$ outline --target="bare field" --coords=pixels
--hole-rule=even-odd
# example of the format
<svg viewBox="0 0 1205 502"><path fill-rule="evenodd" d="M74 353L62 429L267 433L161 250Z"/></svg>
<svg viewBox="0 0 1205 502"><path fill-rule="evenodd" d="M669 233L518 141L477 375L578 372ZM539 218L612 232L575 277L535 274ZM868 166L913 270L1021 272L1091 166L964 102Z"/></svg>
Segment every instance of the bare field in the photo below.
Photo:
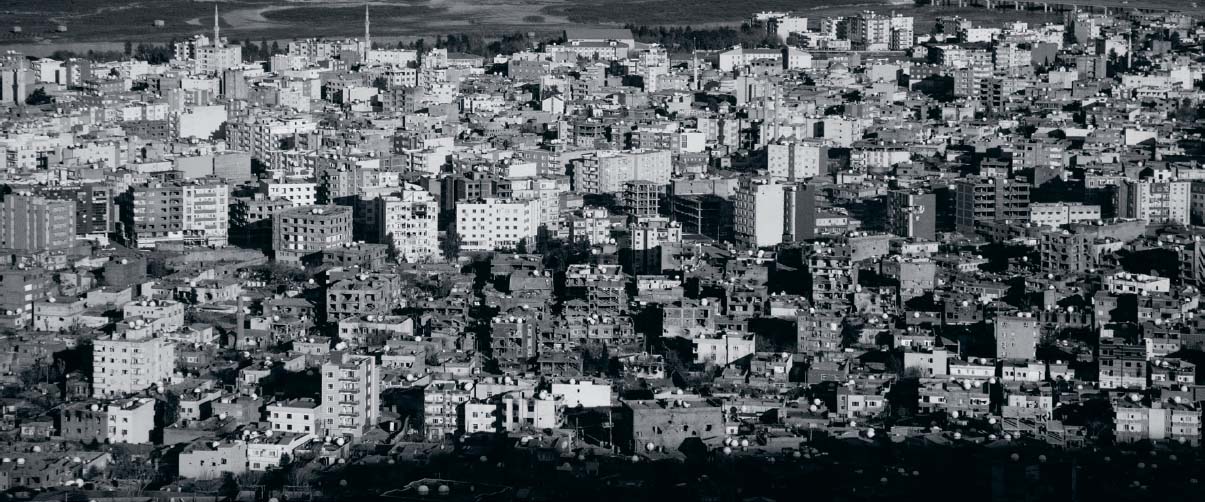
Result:
<svg viewBox="0 0 1205 502"><path fill-rule="evenodd" d="M889 5L887 0L602 0L587 2L578 0L369 0L374 35L381 37L431 36L449 33L472 32L489 35L517 31L553 32L575 24L610 25L630 23L650 25L710 25L739 22L762 10L790 11L813 17L871 10L912 15L918 19L918 30L924 30L936 16L957 14L981 22L1020 20L1037 22L1059 20L1059 15L1030 11L990 10L979 8L943 8L909 5ZM172 0L0 0L0 45L140 42L163 42L210 30L214 1ZM363 0L221 0L215 4L220 6L223 33L233 38L285 40L313 36L355 36L362 33ZM1123 5L1124 0L1079 0L1083 3L1121 7L1129 5L1159 8L1177 8L1201 12L1192 2L1177 0L1145 0Z"/></svg>

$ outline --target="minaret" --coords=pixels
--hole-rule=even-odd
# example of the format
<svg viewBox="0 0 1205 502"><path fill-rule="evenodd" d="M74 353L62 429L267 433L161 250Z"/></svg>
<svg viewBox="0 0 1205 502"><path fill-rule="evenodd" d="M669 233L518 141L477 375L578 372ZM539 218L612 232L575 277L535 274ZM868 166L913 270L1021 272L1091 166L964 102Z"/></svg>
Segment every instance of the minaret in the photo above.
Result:
<svg viewBox="0 0 1205 502"><path fill-rule="evenodd" d="M369 6L366 2L365 6L364 29L364 46L363 59L366 64L369 56L369 51L371 51L370 25L369 12Z"/></svg>
<svg viewBox="0 0 1205 502"><path fill-rule="evenodd" d="M698 55L697 50L692 52L692 56L693 62L692 62L694 82L695 90L701 90L701 85L699 80L700 76Z"/></svg>
<svg viewBox="0 0 1205 502"><path fill-rule="evenodd" d="M214 34L213 47L221 47L220 37L219 14L219 9L217 4L215 2L214 11Z"/></svg>

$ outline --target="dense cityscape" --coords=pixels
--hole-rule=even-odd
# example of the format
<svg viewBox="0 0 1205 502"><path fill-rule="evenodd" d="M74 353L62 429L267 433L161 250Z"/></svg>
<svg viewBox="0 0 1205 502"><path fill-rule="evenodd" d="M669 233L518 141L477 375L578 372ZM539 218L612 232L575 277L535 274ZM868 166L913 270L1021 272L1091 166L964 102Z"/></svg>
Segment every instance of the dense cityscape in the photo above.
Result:
<svg viewBox="0 0 1205 502"><path fill-rule="evenodd" d="M983 8L1057 12L1061 23L979 22L938 13L931 22L872 10L818 18L764 11L737 27L572 27L557 35L447 36L374 43L371 5L360 38L240 42L224 36L217 7L211 31L162 45L126 43L124 51L0 57L0 501L656 500L945 500L1042 501L1195 499L1205 472L1201 447L1205 352L1205 139L1205 23L1177 11L988 1Z"/></svg>

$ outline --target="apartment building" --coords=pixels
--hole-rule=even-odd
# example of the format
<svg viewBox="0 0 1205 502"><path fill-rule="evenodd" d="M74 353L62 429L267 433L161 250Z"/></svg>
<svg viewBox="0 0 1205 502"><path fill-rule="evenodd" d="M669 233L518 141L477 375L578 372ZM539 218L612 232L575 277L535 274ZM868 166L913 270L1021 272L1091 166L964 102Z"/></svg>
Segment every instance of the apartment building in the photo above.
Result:
<svg viewBox="0 0 1205 502"><path fill-rule="evenodd" d="M351 242L353 221L352 208L344 206L303 206L280 211L273 216L273 249L277 261L297 265L327 249Z"/></svg>
<svg viewBox="0 0 1205 502"><path fill-rule="evenodd" d="M92 392L95 397L114 397L143 391L153 386L164 383L170 379L175 368L175 344L167 339L148 336L150 331L140 330L128 330L95 340L93 346L93 365Z"/></svg>
<svg viewBox="0 0 1205 502"><path fill-rule="evenodd" d="M664 193L664 185L642 180L626 181L623 185L622 201L627 213L638 218L654 217L659 216L660 199Z"/></svg>
<svg viewBox="0 0 1205 502"><path fill-rule="evenodd" d="M269 422L273 431L284 433L289 432L307 434L316 434L319 429L319 404L313 400L303 398L277 402L269 405L266 409Z"/></svg>
<svg viewBox="0 0 1205 502"><path fill-rule="evenodd" d="M767 168L770 177L777 180L794 181L804 181L819 175L823 172L827 172L828 152L828 146L821 142L789 141L778 143L767 144Z"/></svg>
<svg viewBox="0 0 1205 502"><path fill-rule="evenodd" d="M662 150L635 150L626 152L608 151L589 154L571 162L573 190L579 193L618 193L622 191L624 182L642 180L664 185L669 183L672 172L672 159L671 152Z"/></svg>
<svg viewBox="0 0 1205 502"><path fill-rule="evenodd" d="M818 241L813 244L807 259L808 269L812 276L811 301L816 310L825 313L836 313L845 311L851 303L857 283L858 269L853 258L853 248L847 244L832 244Z"/></svg>
<svg viewBox="0 0 1205 502"><path fill-rule="evenodd" d="M976 176L957 180L955 184L955 223L957 231L967 234L973 233L977 222L1005 221L1022 222L1029 219L1029 195L1030 187L1025 183L1003 177L992 177Z"/></svg>
<svg viewBox="0 0 1205 502"><path fill-rule="evenodd" d="M252 197L234 197L231 202L230 213L230 225L232 229L230 240L233 245L266 249L271 249L273 242L273 218L277 213L293 207L292 203L282 198L270 199L262 194L256 194Z"/></svg>
<svg viewBox="0 0 1205 502"><path fill-rule="evenodd" d="M405 183L400 191L387 196L381 196L373 200L371 205L375 215L377 242L391 244L399 259L408 262L418 262L431 260L439 256L438 225L439 208L434 196L419 186Z"/></svg>
<svg viewBox="0 0 1205 502"><path fill-rule="evenodd" d="M313 205L317 203L317 184L311 181L295 180L262 180L259 186L260 193L270 200L281 199L287 200L293 207Z"/></svg>
<svg viewBox="0 0 1205 502"><path fill-rule="evenodd" d="M923 240L934 240L936 236L937 199L935 194L917 190L892 190L887 193L887 224L890 232L901 237Z"/></svg>
<svg viewBox="0 0 1205 502"><path fill-rule="evenodd" d="M333 353L321 368L322 384L321 403L318 415L320 435L331 436L348 436L358 438L371 428L377 426L379 415L380 378L377 365L373 356Z"/></svg>
<svg viewBox="0 0 1205 502"><path fill-rule="evenodd" d="M1174 181L1159 178L1139 180L1124 180L1119 183L1117 189L1117 215L1122 218L1130 218L1142 220L1152 223L1175 223L1187 226L1190 222L1191 181Z"/></svg>
<svg viewBox="0 0 1205 502"><path fill-rule="evenodd" d="M70 201L75 203L75 232L79 235L106 243L110 233L114 231L117 218L116 212L114 188L105 184L97 183L88 183L83 185L69 186L40 187L34 192L39 196L60 201Z"/></svg>
<svg viewBox="0 0 1205 502"><path fill-rule="evenodd" d="M993 324L996 347L996 358L1000 360L1029 360L1035 358L1037 343L1040 335L1038 319L1027 313L1022 313L1016 316L1002 316L995 319Z"/></svg>
<svg viewBox="0 0 1205 502"><path fill-rule="evenodd" d="M773 246L782 242L785 225L785 201L784 186L772 180L760 178L758 179L743 179L733 198L734 232L736 241L739 245L749 248Z"/></svg>
<svg viewBox="0 0 1205 502"><path fill-rule="evenodd" d="M713 363L719 366L725 366L755 352L756 346L755 336L737 333L730 334L700 335L692 339L693 351L695 358L695 363Z"/></svg>
<svg viewBox="0 0 1205 502"><path fill-rule="evenodd" d="M1201 432L1201 410L1191 403L1170 400L1166 402L1145 402L1128 398L1118 401L1114 404L1115 424L1115 433L1118 441L1125 442L1148 441L1158 442L1169 441L1196 446L1200 444Z"/></svg>
<svg viewBox="0 0 1205 502"><path fill-rule="evenodd" d="M534 245L539 230L540 200L512 201L493 198L488 198L478 202L456 204L456 233L462 251L487 251L516 248L521 240L525 240L530 245Z"/></svg>
<svg viewBox="0 0 1205 502"><path fill-rule="evenodd" d="M461 408L460 430L466 433L481 432L505 432L538 431L548 428L558 428L561 424L564 407L564 399L560 396L545 392L536 392L528 390L520 390L492 396L484 400L466 402Z"/></svg>
<svg viewBox="0 0 1205 502"><path fill-rule="evenodd" d="M127 245L146 249L153 248L162 243L178 243L188 247L211 246L226 246L228 241L229 207L229 185L213 178L161 183L157 182L131 188L117 198L121 213L121 233Z"/></svg>
<svg viewBox="0 0 1205 502"><path fill-rule="evenodd" d="M1148 365L1146 357L1146 349L1144 345L1129 344L1118 338L1107 337L1101 339L1098 351L1099 371L1098 380L1101 389L1146 389L1148 377L1147 373Z"/></svg>
<svg viewBox="0 0 1205 502"><path fill-rule="evenodd" d="M885 16L868 11L848 18L847 34L852 45L855 50L881 51L886 50L902 50L910 48L914 41L914 18L900 15Z"/></svg>
<svg viewBox="0 0 1205 502"><path fill-rule="evenodd" d="M1102 219L1101 206L1078 203L1056 202L1058 203L1030 203L1030 221L1038 226L1057 227L1074 223L1093 222Z"/></svg>
<svg viewBox="0 0 1205 502"><path fill-rule="evenodd" d="M425 434L428 440L439 441L461 430L459 419L462 410L473 395L474 383L470 381L438 380L430 383L423 389L424 409L423 415Z"/></svg>
<svg viewBox="0 0 1205 502"><path fill-rule="evenodd" d="M66 406L59 412L59 435L62 439L86 443L94 440L103 443L151 444L151 434L155 428L155 399L144 398L123 399L100 403L73 403Z"/></svg>
<svg viewBox="0 0 1205 502"><path fill-rule="evenodd" d="M69 249L74 243L76 232L76 203L71 200L55 200L37 196L9 194L0 203L0 248L32 252Z"/></svg>

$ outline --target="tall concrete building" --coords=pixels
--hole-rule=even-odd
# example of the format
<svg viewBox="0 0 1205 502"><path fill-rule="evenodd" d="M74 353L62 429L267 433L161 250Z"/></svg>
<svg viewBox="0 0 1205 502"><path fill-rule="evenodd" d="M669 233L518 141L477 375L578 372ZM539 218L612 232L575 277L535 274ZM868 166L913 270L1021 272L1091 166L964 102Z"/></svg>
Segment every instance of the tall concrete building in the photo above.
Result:
<svg viewBox="0 0 1205 502"><path fill-rule="evenodd" d="M28 65L23 58L0 59L0 105L23 105L31 92L27 85L29 72Z"/></svg>
<svg viewBox="0 0 1205 502"><path fill-rule="evenodd" d="M817 241L812 243L807 259L808 271L812 278L811 293L812 304L819 313L828 314L845 312L852 303L858 280L858 269L853 258L853 250L850 244L842 242L833 242Z"/></svg>
<svg viewBox="0 0 1205 502"><path fill-rule="evenodd" d="M377 242L391 244L400 260L410 262L425 261L437 257L439 253L438 230L438 222L439 208L434 196L418 185L405 184L400 191L391 195L378 197L372 203L376 216Z"/></svg>
<svg viewBox="0 0 1205 502"><path fill-rule="evenodd" d="M622 191L624 182L636 180L645 180L661 185L668 184L672 173L672 155L668 150L652 150L648 151L615 152L611 151L588 155L572 162L573 190L580 193L618 193Z"/></svg>
<svg viewBox="0 0 1205 502"><path fill-rule="evenodd" d="M277 261L296 265L326 249L335 247L352 241L353 216L351 207L329 205L327 206L307 206L297 207L277 212L273 217L273 250Z"/></svg>
<svg viewBox="0 0 1205 502"><path fill-rule="evenodd" d="M459 203L456 207L456 234L460 241L461 249L467 251L487 251L517 247L519 242L525 239L529 245L533 245L538 233L540 214L540 200L511 201L489 198L477 203Z"/></svg>
<svg viewBox="0 0 1205 502"><path fill-rule="evenodd" d="M993 177L976 176L957 180L955 187L955 226L958 231L967 234L974 233L976 222L1003 221L1025 222L1029 217L1029 185L1025 183L1003 177Z"/></svg>
<svg viewBox="0 0 1205 502"><path fill-rule="evenodd" d="M130 188L117 198L120 211L121 235L127 245L140 248L152 248L161 243L177 243L192 247L201 246L226 246L228 241L229 199L229 186L223 181L203 178L194 180L163 183L156 182Z"/></svg>
<svg viewBox="0 0 1205 502"><path fill-rule="evenodd" d="M734 214L734 232L737 243L742 246L752 248L771 246L781 243L783 239L785 219L785 209L784 186L772 180L760 178L758 179L743 179L733 198Z"/></svg>
<svg viewBox="0 0 1205 502"><path fill-rule="evenodd" d="M170 340L151 336L149 330L139 329L130 329L93 341L93 361L92 392L94 397L117 397L146 390L152 386L168 381L175 369L175 344Z"/></svg>
<svg viewBox="0 0 1205 502"><path fill-rule="evenodd" d="M114 230L117 218L116 212L114 188L102 183L89 183L75 186L59 186L39 187L35 193L40 196L61 201L72 201L75 206L75 230L78 235L105 242Z"/></svg>
<svg viewBox="0 0 1205 502"><path fill-rule="evenodd" d="M34 252L67 249L73 245L76 233L76 207L73 201L52 200L44 197L10 194L0 204L0 248Z"/></svg>
<svg viewBox="0 0 1205 502"><path fill-rule="evenodd" d="M322 388L318 428L320 435L331 436L340 436L347 435L358 438L371 428L377 425L379 414L380 376L375 360L372 356L334 353L328 361L321 366Z"/></svg>
<svg viewBox="0 0 1205 502"><path fill-rule="evenodd" d="M929 240L935 240L937 201L935 194L917 190L894 190L887 193L887 221L889 232L902 237Z"/></svg>
<svg viewBox="0 0 1205 502"><path fill-rule="evenodd" d="M664 185L642 180L626 181L623 186L623 203L627 213L638 218L655 217L659 215L659 203Z"/></svg>
<svg viewBox="0 0 1205 502"><path fill-rule="evenodd" d="M1016 316L1007 316L997 317L993 322L996 347L996 358L1002 360L1030 360L1036 358L1036 348L1040 336L1039 329L1039 320L1028 313L1023 313Z"/></svg>
<svg viewBox="0 0 1205 502"><path fill-rule="evenodd" d="M821 143L801 141L790 141L767 145L767 167L770 177L778 180L793 181L804 181L819 175L827 169L828 147Z"/></svg>
<svg viewBox="0 0 1205 502"><path fill-rule="evenodd" d="M1173 181L1165 179L1144 179L1139 181L1125 180L1118 184L1117 199L1117 213L1119 217L1144 220L1150 223L1163 223L1168 222L1189 225L1190 219L1191 181Z"/></svg>
<svg viewBox="0 0 1205 502"><path fill-rule="evenodd" d="M903 50L909 48L913 45L914 31L914 18L898 15L884 16L868 11L849 18L848 31L848 36L854 49L859 50Z"/></svg>

